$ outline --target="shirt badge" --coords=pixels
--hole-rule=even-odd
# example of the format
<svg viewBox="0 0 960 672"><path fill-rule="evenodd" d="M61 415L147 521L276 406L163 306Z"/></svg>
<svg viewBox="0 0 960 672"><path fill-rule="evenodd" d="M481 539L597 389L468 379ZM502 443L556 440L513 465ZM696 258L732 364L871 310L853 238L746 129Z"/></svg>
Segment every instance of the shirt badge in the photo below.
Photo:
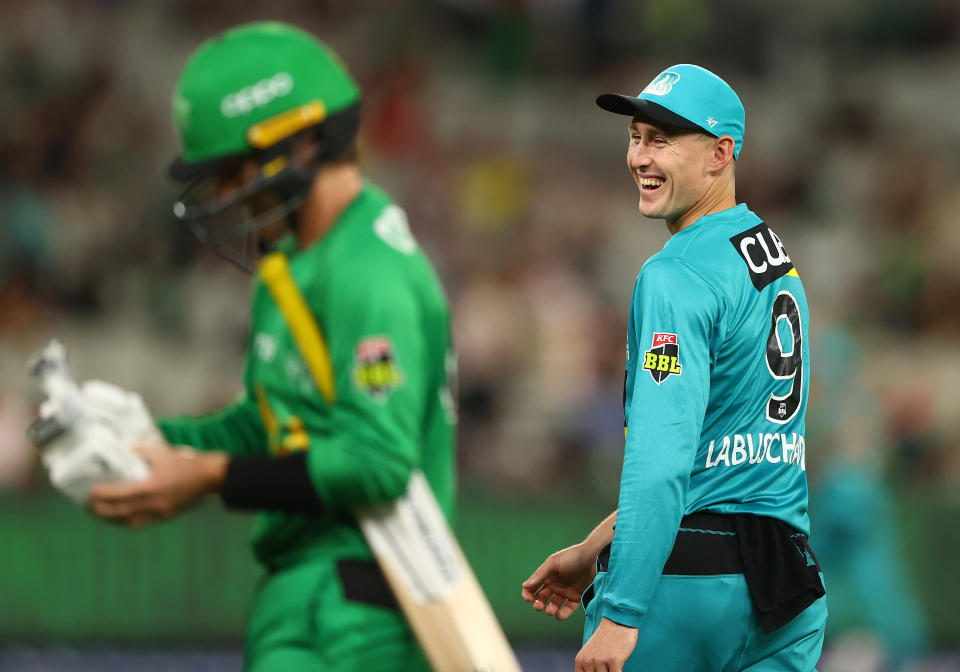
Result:
<svg viewBox="0 0 960 672"><path fill-rule="evenodd" d="M679 364L679 347L677 334L669 333L654 333L651 348L644 353L642 368L650 373L654 381L659 385L671 375L681 375L683 366Z"/></svg>
<svg viewBox="0 0 960 672"><path fill-rule="evenodd" d="M352 375L353 383L358 390L378 403L384 403L394 391L402 385L405 379L396 359L392 340L385 336L373 336L361 340L356 346Z"/></svg>

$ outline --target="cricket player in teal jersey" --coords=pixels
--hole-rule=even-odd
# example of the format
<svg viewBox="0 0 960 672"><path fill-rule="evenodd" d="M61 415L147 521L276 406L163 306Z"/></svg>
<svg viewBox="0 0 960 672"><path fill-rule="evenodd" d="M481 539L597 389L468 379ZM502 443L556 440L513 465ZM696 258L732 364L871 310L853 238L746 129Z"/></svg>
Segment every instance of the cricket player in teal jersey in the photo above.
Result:
<svg viewBox="0 0 960 672"><path fill-rule="evenodd" d="M361 92L343 64L324 44L294 27L277 23L255 23L234 28L200 45L185 66L173 99L174 121L184 149L169 171L188 186L174 210L213 250L256 275L243 393L234 404L209 416L160 419L157 424L168 444L142 447L153 473L145 482L104 484L93 491L92 509L120 525L141 526L176 514L207 493L218 493L229 508L258 511L253 538L254 553L267 572L252 596L244 666L250 672L325 670L407 671L426 669L424 657L365 541L354 514L357 508L400 498L414 469L422 470L448 519L453 508L455 410L449 380L453 370L448 307L441 284L407 225L405 214L387 195L362 177L355 156Z"/></svg>
<svg viewBox="0 0 960 672"><path fill-rule="evenodd" d="M523 585L522 596L538 610L565 620L582 601L586 608L584 644L575 661L578 672L640 670L699 672L811 672L822 649L826 612L822 575L808 543L805 418L810 377L809 312L801 280L779 236L735 197L734 165L743 145L745 114L738 96L726 82L701 67L681 63L662 72L636 97L605 93L596 100L600 108L629 117L627 163L640 193L639 209L644 216L665 220L671 236L663 249L645 262L636 280L628 325L625 400L626 439L618 509L581 543L551 555Z"/></svg>

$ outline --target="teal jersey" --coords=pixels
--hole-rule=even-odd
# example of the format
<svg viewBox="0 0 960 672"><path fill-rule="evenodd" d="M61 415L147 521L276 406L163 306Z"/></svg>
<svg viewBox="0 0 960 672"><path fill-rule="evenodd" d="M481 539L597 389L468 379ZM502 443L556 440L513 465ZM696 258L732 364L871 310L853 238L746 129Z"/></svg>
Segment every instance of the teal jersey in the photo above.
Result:
<svg viewBox="0 0 960 672"><path fill-rule="evenodd" d="M809 533L805 452L805 414L810 381L809 310L801 281L779 237L743 204L705 217L672 236L663 249L644 264L635 285L628 327L625 397L626 440L617 519L606 585L601 599L602 617L633 627L646 610L674 542L683 515L699 511L754 514L779 518L805 534Z"/></svg>
<svg viewBox="0 0 960 672"><path fill-rule="evenodd" d="M323 237L304 250L288 249L290 276L321 334L332 374L335 399L327 400L320 390L287 320L261 276L255 284L252 302L252 323L244 379L244 393L235 404L213 415L197 418L167 418L158 423L168 441L205 450L224 450L234 455L282 455L305 450L311 481L324 507L321 516L264 510L257 515L253 541L256 557L269 566L284 566L310 556L371 556L354 516L357 507L401 497L413 469L423 470L447 518L452 515L455 481L454 443L456 418L451 382L455 368L450 337L450 314L443 290L432 266L408 229L405 213L381 191L368 183Z"/></svg>

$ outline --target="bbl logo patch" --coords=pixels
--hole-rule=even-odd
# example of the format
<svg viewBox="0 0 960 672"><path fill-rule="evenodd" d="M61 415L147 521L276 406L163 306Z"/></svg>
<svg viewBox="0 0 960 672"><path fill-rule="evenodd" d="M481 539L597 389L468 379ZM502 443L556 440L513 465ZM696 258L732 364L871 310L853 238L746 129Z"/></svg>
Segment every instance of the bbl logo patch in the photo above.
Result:
<svg viewBox="0 0 960 672"><path fill-rule="evenodd" d="M660 96L666 95L670 93L675 83L680 80L680 75L671 71L664 71L648 84L641 93Z"/></svg>
<svg viewBox="0 0 960 672"><path fill-rule="evenodd" d="M654 333L650 350L645 351L642 368L649 371L653 379L658 385L671 375L681 375L682 367L678 362L679 352L678 338L676 334L668 333Z"/></svg>
<svg viewBox="0 0 960 672"><path fill-rule="evenodd" d="M404 376L395 358L392 340L385 336L375 336L361 340L356 347L352 378L357 389L379 403L385 402L392 392L403 384Z"/></svg>

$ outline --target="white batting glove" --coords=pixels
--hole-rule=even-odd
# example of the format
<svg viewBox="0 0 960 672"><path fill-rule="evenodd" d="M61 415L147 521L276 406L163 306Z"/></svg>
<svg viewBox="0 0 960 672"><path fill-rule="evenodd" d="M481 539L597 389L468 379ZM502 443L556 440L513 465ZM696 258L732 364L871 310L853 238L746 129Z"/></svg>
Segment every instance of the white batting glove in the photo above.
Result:
<svg viewBox="0 0 960 672"><path fill-rule="evenodd" d="M161 439L161 435L140 396L111 384L94 380L80 386L80 394L68 409L60 399L48 399L41 404L39 411L40 418L27 432L41 451L41 460L47 470L52 485L80 507L86 506L92 488L99 483L143 479L150 473L145 461L133 451L134 443Z"/></svg>
<svg viewBox="0 0 960 672"><path fill-rule="evenodd" d="M109 427L123 440L129 445L137 442L162 441L162 436L140 395L104 381L90 380L81 385L82 398L86 408L94 417Z"/></svg>
<svg viewBox="0 0 960 672"><path fill-rule="evenodd" d="M52 485L80 507L85 507L89 500L92 488L99 483L118 481L140 480L149 475L149 469L143 459L138 455L108 426L100 422L88 422L65 430L44 447L41 459L47 470Z"/></svg>

